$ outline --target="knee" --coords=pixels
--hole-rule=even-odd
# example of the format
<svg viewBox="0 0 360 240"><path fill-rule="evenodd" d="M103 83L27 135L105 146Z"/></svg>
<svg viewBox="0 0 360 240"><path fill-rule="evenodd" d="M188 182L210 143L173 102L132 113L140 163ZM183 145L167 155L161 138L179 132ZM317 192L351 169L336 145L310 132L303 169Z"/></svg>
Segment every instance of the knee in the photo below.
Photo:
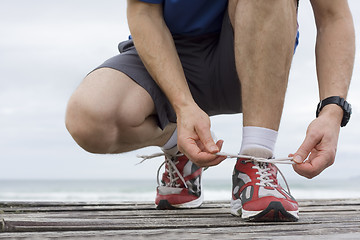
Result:
<svg viewBox="0 0 360 240"><path fill-rule="evenodd" d="M94 109L88 107L86 103L84 103L74 94L69 101L66 112L65 125L68 131L77 144L85 150L92 153L109 153L112 145L116 138L116 128L114 128L114 123L110 122L103 112L98 112Z"/></svg>
<svg viewBox="0 0 360 240"><path fill-rule="evenodd" d="M115 108L105 104L101 106L95 104L91 104L84 98L75 92L74 95L69 100L66 112L65 124L68 131L77 144L85 150L92 153L119 153L127 150L128 141L134 138L132 135L132 130L136 128L144 122L146 118L141 116L135 108L124 107L123 104L118 104Z"/></svg>
<svg viewBox="0 0 360 240"><path fill-rule="evenodd" d="M277 9L288 6L290 2L291 5L295 5L297 4L296 2L297 0L290 1L288 0L274 0L270 1L258 0L250 0L252 1L246 0L233 0L233 1L237 7L238 4L242 4L242 5L251 7L251 6L255 7L260 10L270 10ZM276 15L276 11L271 11L275 13Z"/></svg>
<svg viewBox="0 0 360 240"><path fill-rule="evenodd" d="M278 0L266 1L260 0L256 0L254 1L249 1L253 8L255 8L258 12L259 17L263 17L265 19L272 16L277 16L277 18L280 14L281 16L291 14L291 15L295 13L296 11L296 1L286 0Z"/></svg>
<svg viewBox="0 0 360 240"><path fill-rule="evenodd" d="M297 4L296 0L291 1L287 0L274 0L270 1L258 0L250 0L252 1L244 0L230 0L228 6L228 10L230 19L232 23L235 23L235 18L236 14L243 15L246 13L247 17L252 16L259 20L268 18L269 16L278 15L282 12L289 12L289 7L295 11Z"/></svg>
<svg viewBox="0 0 360 240"><path fill-rule="evenodd" d="M81 147L90 152L99 153L110 153L119 152L120 146L128 143L122 143L127 141L131 135L131 130L141 125L152 112L154 108L151 98L145 91L125 75L115 70L103 69L92 72L87 76L75 92L71 97L67 107L65 123L68 130L74 139Z"/></svg>

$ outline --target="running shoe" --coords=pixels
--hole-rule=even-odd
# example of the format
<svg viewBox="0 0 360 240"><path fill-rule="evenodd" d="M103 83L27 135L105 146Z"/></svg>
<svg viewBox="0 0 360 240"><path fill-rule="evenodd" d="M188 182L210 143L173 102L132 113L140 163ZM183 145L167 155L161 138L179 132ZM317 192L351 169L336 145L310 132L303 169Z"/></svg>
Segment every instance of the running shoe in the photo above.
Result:
<svg viewBox="0 0 360 240"><path fill-rule="evenodd" d="M291 194L283 189L279 184L277 178L278 169L273 163L253 161L246 159L238 158L237 162L234 168L232 179L233 182L231 206L231 215L238 216L245 220L252 221L296 221L299 219L298 214L298 204Z"/></svg>
<svg viewBox="0 0 360 240"><path fill-rule="evenodd" d="M203 196L201 190L201 175L203 170L192 162L183 154L177 151L177 147L173 149L165 152L165 162L160 167L158 171L158 176L161 168L165 163L165 171L162 175L161 184L158 177L158 182L157 193L155 201L156 207L158 209L194 208L200 207L203 201Z"/></svg>

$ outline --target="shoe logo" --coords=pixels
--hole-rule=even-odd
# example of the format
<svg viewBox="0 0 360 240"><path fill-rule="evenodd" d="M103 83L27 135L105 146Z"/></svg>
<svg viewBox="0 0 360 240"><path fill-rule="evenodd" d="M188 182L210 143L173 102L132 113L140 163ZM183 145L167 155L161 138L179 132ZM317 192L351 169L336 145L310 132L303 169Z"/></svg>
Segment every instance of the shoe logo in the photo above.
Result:
<svg viewBox="0 0 360 240"><path fill-rule="evenodd" d="M251 186L247 186L241 193L240 197L242 204L244 204L252 199L254 193L254 189L253 186L249 185Z"/></svg>
<svg viewBox="0 0 360 240"><path fill-rule="evenodd" d="M246 190L245 195L246 199L250 199L251 197L251 188L247 187Z"/></svg>

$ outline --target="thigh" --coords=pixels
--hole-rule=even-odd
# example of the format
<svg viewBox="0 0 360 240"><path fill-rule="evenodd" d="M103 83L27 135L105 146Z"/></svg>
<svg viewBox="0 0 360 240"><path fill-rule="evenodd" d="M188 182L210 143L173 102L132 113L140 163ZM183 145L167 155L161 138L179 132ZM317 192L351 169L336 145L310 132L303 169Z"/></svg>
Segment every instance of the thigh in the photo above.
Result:
<svg viewBox="0 0 360 240"><path fill-rule="evenodd" d="M190 89L194 99L199 106L209 115L213 115L235 113L241 112L241 99L240 82L237 75L235 64L234 46L233 31L227 13L225 13L222 29L220 33L216 33L199 36L174 36L175 43L188 83Z"/></svg>
<svg viewBox="0 0 360 240"><path fill-rule="evenodd" d="M241 89L241 85L238 76L236 67L234 47L234 33L227 10L224 15L221 32L220 33L219 40L215 48L214 55L213 65L214 72L213 76L214 94L219 103L219 110L217 114L238 113L242 113Z"/></svg>
<svg viewBox="0 0 360 240"><path fill-rule="evenodd" d="M88 121L101 122L114 122L119 121L130 126L135 126L143 122L145 118L154 113L154 104L149 94L129 77L125 74L117 70L108 68L101 68L93 71L86 76L74 93L70 100L69 105L73 106L73 113L78 115L87 116Z"/></svg>
<svg viewBox="0 0 360 240"><path fill-rule="evenodd" d="M121 47L121 42L119 45L120 54L109 59L102 64L89 74L89 76L103 69L108 69L112 71L126 77L128 85L121 89L125 91L121 95L128 95L131 88L138 89L135 94L138 98L146 97L152 101L151 112L155 115L158 124L161 129L164 129L169 122L176 122L176 114L165 95L149 74L146 69L132 44L128 44L128 40L127 43L125 48ZM140 108L142 108L143 103L133 98L126 98L131 100L127 103L134 106L134 113ZM117 80L122 80L125 78L122 77ZM123 84L120 81L116 84Z"/></svg>

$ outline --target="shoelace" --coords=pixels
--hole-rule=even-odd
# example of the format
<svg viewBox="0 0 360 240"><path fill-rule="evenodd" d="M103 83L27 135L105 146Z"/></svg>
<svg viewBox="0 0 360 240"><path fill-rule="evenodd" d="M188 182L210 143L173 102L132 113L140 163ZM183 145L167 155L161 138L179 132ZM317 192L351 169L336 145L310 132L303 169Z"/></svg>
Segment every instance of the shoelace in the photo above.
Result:
<svg viewBox="0 0 360 240"><path fill-rule="evenodd" d="M258 172L256 172L259 176L257 179L261 181L258 183L255 184L263 187L267 186L275 188L278 186L272 183L275 181L269 177L273 175L268 171L272 170L267 166L267 163L254 163L255 166L251 167L258 170ZM277 169L279 172L281 171L277 168Z"/></svg>
<svg viewBox="0 0 360 240"><path fill-rule="evenodd" d="M258 169L257 173L259 176L260 183L257 183L257 185L274 187L278 187L272 182L275 181L269 177L273 174L269 173L271 169L267 167L267 164L273 164L283 179L286 185L289 194L291 194L289 186L283 174L280 170L275 164L295 164L292 157L284 158L275 158L269 159L263 158L259 158L247 155L233 154L223 152L219 152L214 155L220 156L224 156L228 158L240 158L247 162L255 162L253 168ZM179 184L176 183L179 178L183 183L186 189L188 187L185 180L176 166L177 163L175 163L171 160L175 157L183 156L185 154L178 154L174 156L162 152L149 155L137 155L137 157L143 159L137 164L140 164L149 159L158 157L165 156L165 160L160 166L157 171L157 182L160 186L159 176L161 168L166 162L168 166L169 178L170 182L167 184L170 186L174 186L179 187ZM175 175L176 172L177 178Z"/></svg>
<svg viewBox="0 0 360 240"><path fill-rule="evenodd" d="M144 159L137 164L140 164L149 159L155 158L158 157L165 156L165 160L159 167L157 171L157 183L160 187L160 179L159 181L160 170L164 164L167 164L168 168L169 177L169 183L166 183L166 186L173 187L180 187L180 184L177 183L177 180L180 179L184 185L185 188L189 188L188 187L184 178L176 166L177 162L179 161L173 161L173 158L182 156L185 154L178 154L174 156L163 152L161 153L157 153L150 155L137 155L137 157L142 158Z"/></svg>
<svg viewBox="0 0 360 240"><path fill-rule="evenodd" d="M272 183L275 181L269 177L272 175L269 171L271 170L268 166L268 164L273 164L273 165L277 170L280 174L285 183L285 184L287 188L287 192L291 195L290 189L288 184L283 174L279 168L275 165L276 163L281 164L295 164L292 157L284 158L275 158L269 159L263 158L259 158L251 156L236 154L232 154L221 152L217 153L216 154L216 155L221 156L225 156L228 158L237 158L246 159L245 162L254 162L255 166L251 167L258 170L257 174L259 175L258 180L260 180L260 183L256 183L257 185L262 186L269 186L274 188L278 186L277 185Z"/></svg>
<svg viewBox="0 0 360 240"><path fill-rule="evenodd" d="M262 162L266 163L270 163L277 164L275 163L282 164L295 164L292 157L282 158L269 158L271 159L264 158L260 158L246 155L236 154L232 154L223 152L219 152L214 155L222 156L226 156L228 158L237 158L246 159L250 161Z"/></svg>

